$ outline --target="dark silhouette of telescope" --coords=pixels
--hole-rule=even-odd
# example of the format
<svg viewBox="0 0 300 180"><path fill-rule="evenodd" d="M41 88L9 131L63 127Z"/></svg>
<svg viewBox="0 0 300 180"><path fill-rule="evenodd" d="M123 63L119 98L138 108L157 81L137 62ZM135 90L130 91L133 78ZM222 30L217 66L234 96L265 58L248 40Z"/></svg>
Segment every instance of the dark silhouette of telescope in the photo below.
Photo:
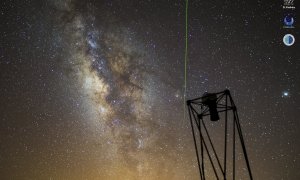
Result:
<svg viewBox="0 0 300 180"><path fill-rule="evenodd" d="M218 99L216 94L214 93L204 93L202 97L202 102L203 104L208 106L210 114L210 120L213 121L218 121L220 119L219 116L217 108L217 99Z"/></svg>
<svg viewBox="0 0 300 180"><path fill-rule="evenodd" d="M213 173L217 180L221 180L236 179L236 167L244 167L248 172L250 180L253 180L252 173L250 166L250 162L247 153L237 109L229 90L228 89L215 93L204 93L202 96L186 101L188 108L189 119L191 124L191 129L193 137L197 160L200 178L202 180L212 179L207 174ZM219 151L217 152L215 147L221 147L220 143L218 143L223 141L224 151ZM240 154L243 154L245 163L236 163L243 161L239 158ZM242 148L237 148L238 144ZM211 136L210 134L213 134L217 136ZM237 176L241 176L241 174L237 174ZM231 150L231 155L228 154ZM223 133L221 129L224 129Z"/></svg>

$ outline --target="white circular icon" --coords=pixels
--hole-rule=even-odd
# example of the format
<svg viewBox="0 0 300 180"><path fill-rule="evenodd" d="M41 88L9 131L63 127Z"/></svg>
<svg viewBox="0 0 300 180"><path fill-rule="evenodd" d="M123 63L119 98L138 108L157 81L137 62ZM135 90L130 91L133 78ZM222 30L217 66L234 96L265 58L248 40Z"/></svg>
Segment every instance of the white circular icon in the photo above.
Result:
<svg viewBox="0 0 300 180"><path fill-rule="evenodd" d="M286 34L283 38L283 43L287 46L291 46L295 43L295 39L293 35L291 34Z"/></svg>

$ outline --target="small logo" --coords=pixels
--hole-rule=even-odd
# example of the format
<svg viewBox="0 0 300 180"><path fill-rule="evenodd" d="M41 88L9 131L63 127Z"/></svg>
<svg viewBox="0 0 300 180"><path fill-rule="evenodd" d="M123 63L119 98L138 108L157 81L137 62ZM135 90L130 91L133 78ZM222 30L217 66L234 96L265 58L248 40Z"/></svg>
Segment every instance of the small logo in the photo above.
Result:
<svg viewBox="0 0 300 180"><path fill-rule="evenodd" d="M287 46L291 46L295 43L295 39L293 35L291 34L286 34L283 38L283 43Z"/></svg>
<svg viewBox="0 0 300 180"><path fill-rule="evenodd" d="M284 0L284 5L287 6L293 6L294 4L294 0Z"/></svg>
<svg viewBox="0 0 300 180"><path fill-rule="evenodd" d="M294 28L294 27L293 25L295 21L293 15L286 15L283 20L284 24L284 28Z"/></svg>
<svg viewBox="0 0 300 180"><path fill-rule="evenodd" d="M294 10L295 8L294 4L294 0L284 0L283 7L283 9L290 9Z"/></svg>

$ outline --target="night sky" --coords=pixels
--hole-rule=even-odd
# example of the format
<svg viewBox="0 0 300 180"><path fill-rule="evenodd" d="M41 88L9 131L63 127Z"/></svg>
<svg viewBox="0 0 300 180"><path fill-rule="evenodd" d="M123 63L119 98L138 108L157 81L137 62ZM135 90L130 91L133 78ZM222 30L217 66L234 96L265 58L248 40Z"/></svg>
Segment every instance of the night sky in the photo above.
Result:
<svg viewBox="0 0 300 180"><path fill-rule="evenodd" d="M0 7L0 179L55 179L144 180L190 180L199 179L199 175L189 120L184 117L185 1L157 0L28 0L1 0ZM254 179L269 180L300 180L300 120L300 50L299 41L300 35L296 16L295 29L283 29L283 17L286 12L282 7L283 1L208 1L190 0L188 11L188 51L186 99L199 97L205 92L217 92L229 88L237 106ZM283 36L288 33L294 34L296 43L290 47L285 46L282 41ZM241 168L237 168L240 174L247 173ZM224 136L217 131L215 135L220 137Z"/></svg>

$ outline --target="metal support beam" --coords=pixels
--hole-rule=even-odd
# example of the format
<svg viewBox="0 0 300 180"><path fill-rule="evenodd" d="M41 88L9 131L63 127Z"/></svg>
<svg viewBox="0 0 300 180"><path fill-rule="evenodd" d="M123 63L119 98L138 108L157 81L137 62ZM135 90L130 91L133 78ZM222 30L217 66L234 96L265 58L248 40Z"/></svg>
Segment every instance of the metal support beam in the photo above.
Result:
<svg viewBox="0 0 300 180"><path fill-rule="evenodd" d="M221 92L215 93L205 93L202 97L190 100L187 101L188 110L193 137L199 171L201 180L205 180L208 176L206 174L208 166L204 164L210 164L213 172L216 179L230 179L229 174L234 180L236 177L236 138L239 138L241 147L245 162L248 172L250 180L253 180L252 174L248 157L240 123L238 115L237 110L232 97L229 90L226 90ZM220 117L224 117L224 145L223 164L221 161L220 157L217 153L216 149L208 129L207 130L206 124L209 120L206 116L210 116L210 120L214 123L218 123L218 121L222 121ZM231 161L232 165L232 171L230 174L228 167L227 169L230 160L227 156L229 148L228 144L230 140L229 134L232 134L232 157ZM228 111L232 111L232 119L229 118L229 114ZM232 124L232 132L229 132L229 128ZM205 155L209 158L206 161ZM219 114L224 114L224 116L219 116ZM228 123L232 120L232 123Z"/></svg>

